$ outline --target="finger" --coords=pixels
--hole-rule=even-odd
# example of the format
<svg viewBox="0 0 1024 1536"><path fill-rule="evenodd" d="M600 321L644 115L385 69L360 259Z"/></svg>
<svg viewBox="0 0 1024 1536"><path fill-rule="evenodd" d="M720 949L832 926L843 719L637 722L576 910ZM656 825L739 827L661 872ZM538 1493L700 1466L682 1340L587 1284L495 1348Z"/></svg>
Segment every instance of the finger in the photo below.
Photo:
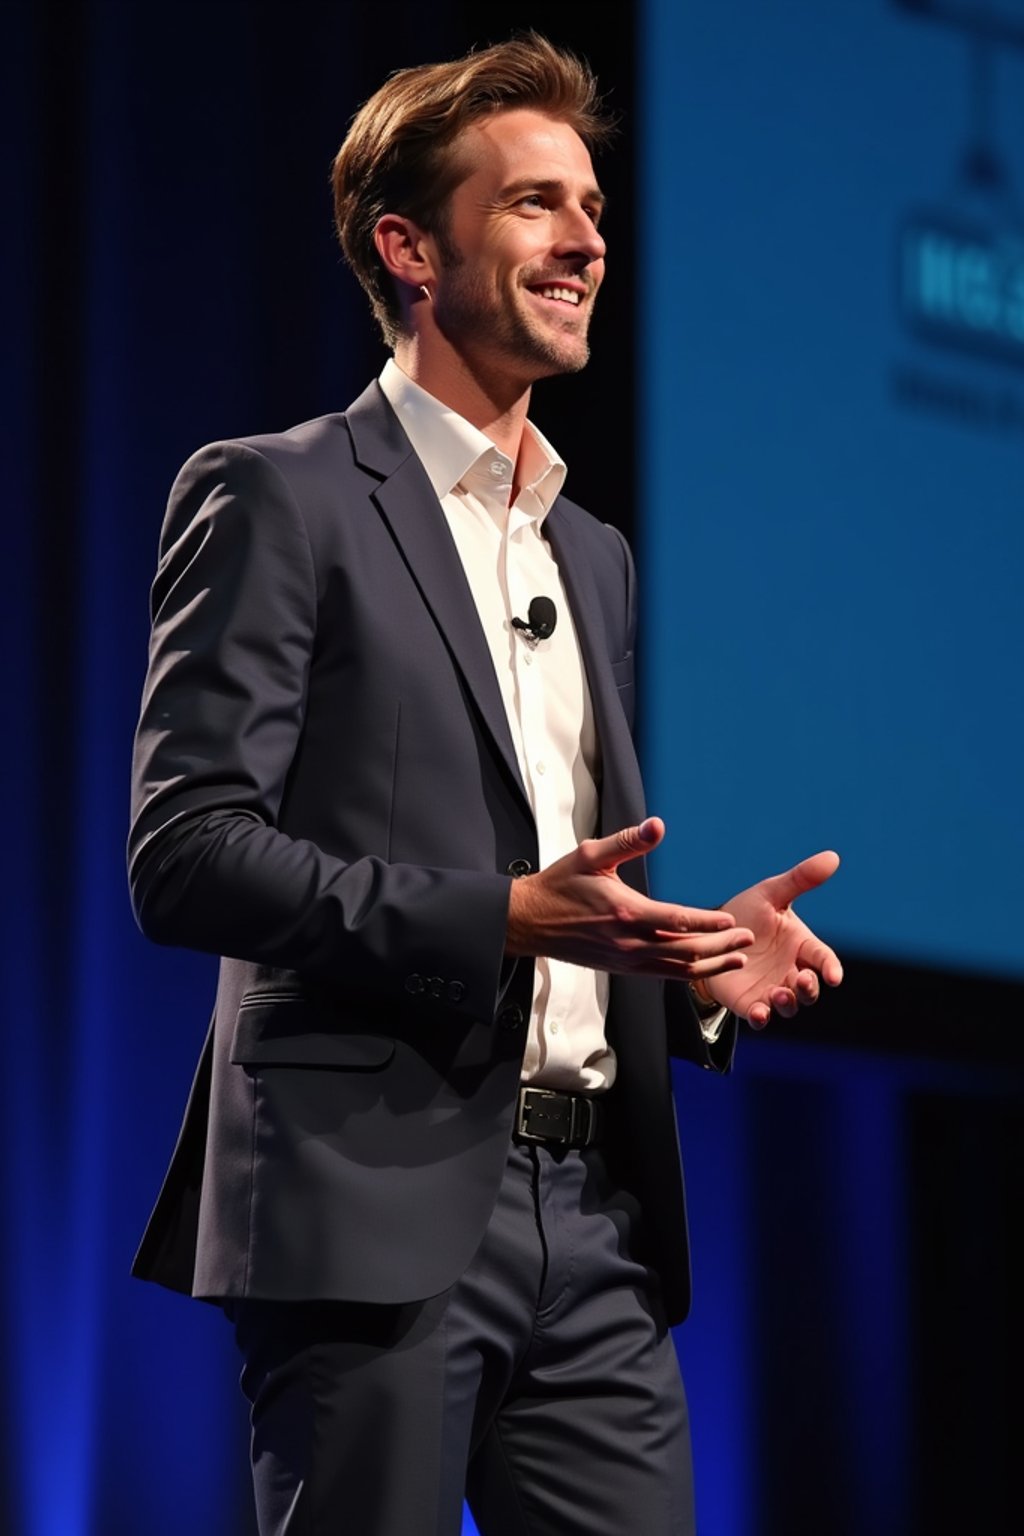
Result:
<svg viewBox="0 0 1024 1536"><path fill-rule="evenodd" d="M625 828L600 839L587 839L579 845L577 852L585 866L591 872L616 869L621 863L648 853L661 842L665 834L665 825L659 817L649 817L637 826Z"/></svg>
<svg viewBox="0 0 1024 1536"><path fill-rule="evenodd" d="M675 939L692 934L706 934L741 933L746 936L740 942L745 945L753 942L752 930L735 928L732 916L719 910L709 910L689 908L637 896L630 890L630 900L639 903L634 907L620 903L620 918L623 924L632 928L643 937L658 940Z"/></svg>
<svg viewBox="0 0 1024 1536"><path fill-rule="evenodd" d="M803 894L821 885L835 873L839 866L839 856L833 851L822 851L802 861L787 871L763 881L763 889L776 910L782 910L790 905Z"/></svg>
<svg viewBox="0 0 1024 1536"><path fill-rule="evenodd" d="M813 935L802 944L797 956L797 962L799 966L813 969L829 987L839 986L843 979L843 968L836 953L826 944Z"/></svg>
<svg viewBox="0 0 1024 1536"><path fill-rule="evenodd" d="M799 970L790 984L800 1006L811 1006L818 1001L820 990L818 978L814 970Z"/></svg>
<svg viewBox="0 0 1024 1536"><path fill-rule="evenodd" d="M753 943L753 935L750 929L735 929L733 915L720 909L700 909L684 907L670 907L666 904L658 904L663 910L673 913L672 919L659 930L674 936L684 933L720 933L726 930L731 930L746 935L742 943L747 944Z"/></svg>
<svg viewBox="0 0 1024 1536"><path fill-rule="evenodd" d="M692 981L743 968L748 963L743 951L732 951L719 955L704 958L686 959L667 950L634 952L629 962L621 968L631 974L646 976L658 976L676 981Z"/></svg>
<svg viewBox="0 0 1024 1536"><path fill-rule="evenodd" d="M718 976L725 972L742 969L747 963L746 956L740 951L730 951L719 955L702 959L696 959L685 964L684 968L686 979L691 981Z"/></svg>
<svg viewBox="0 0 1024 1536"><path fill-rule="evenodd" d="M771 1009L783 1018L792 1018L798 1013L799 1005L795 993L790 987L775 987L771 989L770 998Z"/></svg>
<svg viewBox="0 0 1024 1536"><path fill-rule="evenodd" d="M754 942L754 935L749 929L730 929L721 933L688 935L684 937L678 934L664 933L658 936L665 946L665 951L683 961L698 960L715 957L750 947Z"/></svg>
<svg viewBox="0 0 1024 1536"><path fill-rule="evenodd" d="M757 1030L763 1029L770 1021L773 1010L782 1017L791 1018L797 1013L798 1004L793 990L787 987L773 987L767 999L761 999L750 1005L746 1012L746 1018L751 1027Z"/></svg>

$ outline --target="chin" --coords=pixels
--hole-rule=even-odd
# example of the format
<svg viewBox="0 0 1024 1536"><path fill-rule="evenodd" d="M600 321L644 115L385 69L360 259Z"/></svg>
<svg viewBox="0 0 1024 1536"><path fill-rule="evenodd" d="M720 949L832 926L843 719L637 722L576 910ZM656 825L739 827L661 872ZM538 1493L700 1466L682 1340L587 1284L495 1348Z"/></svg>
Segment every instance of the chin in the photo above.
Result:
<svg viewBox="0 0 1024 1536"><path fill-rule="evenodd" d="M585 367L590 357L590 348L586 335L579 336L567 341L548 335L532 333L531 338L530 356L533 363L545 371L537 377L579 372Z"/></svg>
<svg viewBox="0 0 1024 1536"><path fill-rule="evenodd" d="M589 345L585 344L570 351L565 351L550 355L550 364L549 371L550 375L575 373L583 370L589 361L590 355Z"/></svg>

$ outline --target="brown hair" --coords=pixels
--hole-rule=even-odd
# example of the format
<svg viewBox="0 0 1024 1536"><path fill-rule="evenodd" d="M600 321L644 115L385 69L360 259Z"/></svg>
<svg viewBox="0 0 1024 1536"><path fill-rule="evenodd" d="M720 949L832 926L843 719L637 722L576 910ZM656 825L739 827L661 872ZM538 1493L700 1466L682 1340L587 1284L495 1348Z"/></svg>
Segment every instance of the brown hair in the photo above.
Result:
<svg viewBox="0 0 1024 1536"><path fill-rule="evenodd" d="M598 95L596 79L586 63L533 31L450 62L406 68L395 73L357 112L334 162L332 175L336 229L344 255L367 294L389 346L401 335L402 316L395 286L380 260L373 238L377 223L386 212L403 215L443 239L447 200L462 176L457 158L450 153L452 143L470 123L497 111L528 107L570 124L591 150L608 141L614 126Z"/></svg>

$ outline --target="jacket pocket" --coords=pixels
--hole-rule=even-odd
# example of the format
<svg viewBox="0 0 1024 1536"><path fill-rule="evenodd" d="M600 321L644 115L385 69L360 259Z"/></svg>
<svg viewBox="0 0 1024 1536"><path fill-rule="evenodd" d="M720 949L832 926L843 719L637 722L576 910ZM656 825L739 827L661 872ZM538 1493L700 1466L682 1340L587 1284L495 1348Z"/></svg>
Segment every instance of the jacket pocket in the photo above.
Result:
<svg viewBox="0 0 1024 1536"><path fill-rule="evenodd" d="M634 680L634 659L633 652L629 651L622 659L611 663L611 669L616 685L620 690L632 684Z"/></svg>
<svg viewBox="0 0 1024 1536"><path fill-rule="evenodd" d="M279 994L272 999L258 994L243 999L239 1007L231 1044L230 1062L243 1066L268 1066L323 1067L353 1070L372 1070L381 1068L391 1060L395 1050L395 1040L385 1035L353 1030L340 1024L338 1015L305 997Z"/></svg>

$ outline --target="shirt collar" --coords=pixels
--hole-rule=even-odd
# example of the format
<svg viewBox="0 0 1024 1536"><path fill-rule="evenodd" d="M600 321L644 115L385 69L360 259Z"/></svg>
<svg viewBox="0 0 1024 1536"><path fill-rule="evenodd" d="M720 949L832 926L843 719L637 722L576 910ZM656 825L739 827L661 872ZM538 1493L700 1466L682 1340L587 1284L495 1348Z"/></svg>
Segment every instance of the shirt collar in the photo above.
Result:
<svg viewBox="0 0 1024 1536"><path fill-rule="evenodd" d="M399 419L440 501L468 478L494 486L489 466L498 461L509 467L507 458L481 430L412 381L390 357L379 378L381 389ZM520 453L523 488L536 498L538 524L546 517L564 482L567 468L552 446L532 423L526 422Z"/></svg>

